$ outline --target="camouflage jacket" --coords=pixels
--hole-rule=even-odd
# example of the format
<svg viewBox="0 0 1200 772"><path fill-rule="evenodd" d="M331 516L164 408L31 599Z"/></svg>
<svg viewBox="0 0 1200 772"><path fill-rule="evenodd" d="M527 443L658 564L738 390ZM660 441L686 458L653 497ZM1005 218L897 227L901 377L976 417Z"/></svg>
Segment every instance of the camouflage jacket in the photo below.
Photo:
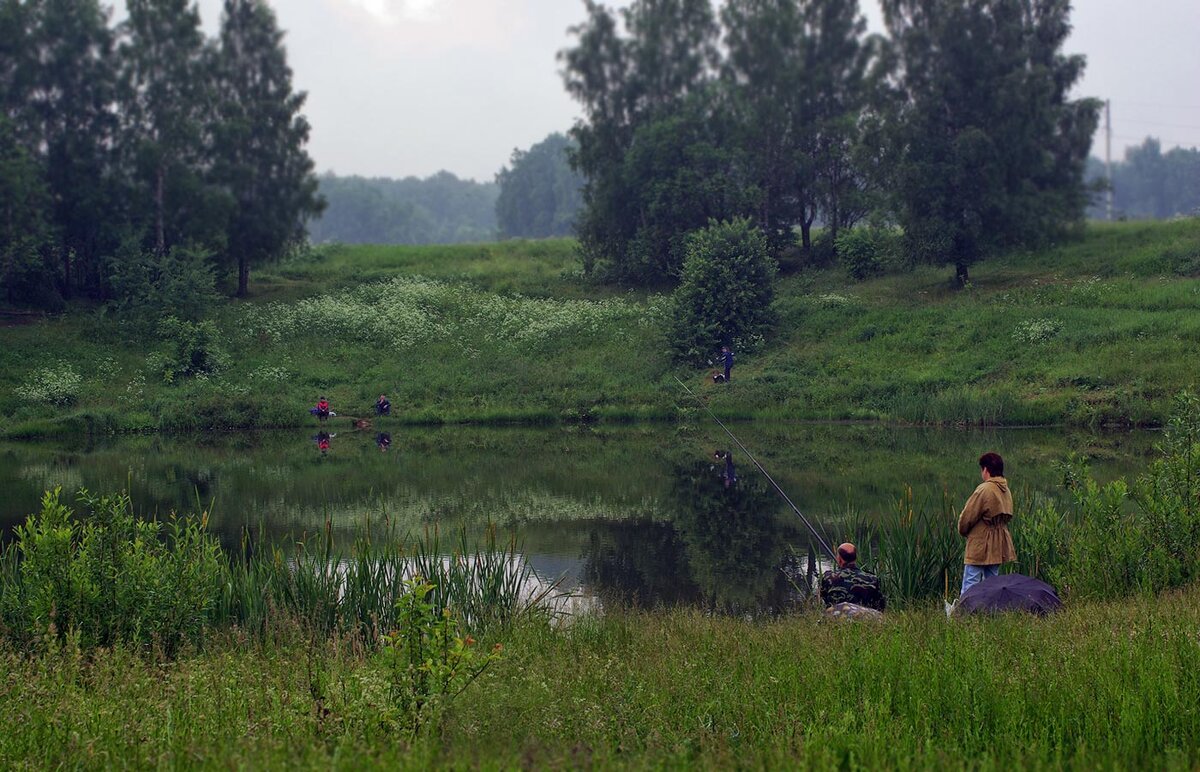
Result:
<svg viewBox="0 0 1200 772"><path fill-rule="evenodd" d="M849 563L841 568L825 572L820 579L820 596L826 607L841 603L851 603L881 611L885 609L886 603L878 576L859 570L855 564Z"/></svg>

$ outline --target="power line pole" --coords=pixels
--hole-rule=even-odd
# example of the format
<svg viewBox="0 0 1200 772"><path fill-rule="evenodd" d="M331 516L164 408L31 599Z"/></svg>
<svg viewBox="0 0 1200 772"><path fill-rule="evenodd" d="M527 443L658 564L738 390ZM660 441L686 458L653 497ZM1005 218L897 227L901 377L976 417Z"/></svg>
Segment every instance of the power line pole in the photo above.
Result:
<svg viewBox="0 0 1200 772"><path fill-rule="evenodd" d="M1111 222L1113 219L1113 209L1114 195L1111 154L1112 137L1111 116L1111 101L1106 99L1105 104L1106 155L1106 173L1108 185L1107 184L1106 205L1106 219Z"/></svg>

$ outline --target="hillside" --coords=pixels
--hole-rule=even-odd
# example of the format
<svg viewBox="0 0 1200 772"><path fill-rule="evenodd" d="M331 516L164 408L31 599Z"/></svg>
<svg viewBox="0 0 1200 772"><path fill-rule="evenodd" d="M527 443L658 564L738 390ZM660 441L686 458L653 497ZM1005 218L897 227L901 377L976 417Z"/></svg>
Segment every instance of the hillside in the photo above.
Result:
<svg viewBox="0 0 1200 772"><path fill-rule="evenodd" d="M570 240L428 247L326 247L261 275L250 301L229 301L213 311L220 368L212 374L166 380L162 373L169 343L126 327L101 311L82 307L33 323L0 327L0 398L10 409L4 434L11 437L118 431L212 429L298 425L310 421L307 408L324 393L341 416L366 415L378 394L387 392L395 408L392 422L538 422L687 418L690 409L673 375L698 385L717 412L728 417L826 420L861 419L913 423L1153 425L1163 421L1171 395L1193 383L1200 329L1200 219L1167 223L1095 225L1080 239L1046 251L1006 255L974 266L969 289L953 289L948 268L927 267L855 283L838 268L811 271L785 264L777 299L779 327L758 352L740 351L730 387L707 383L708 370L672 366L660 331L670 308L664 297L595 286L584 279Z"/></svg>

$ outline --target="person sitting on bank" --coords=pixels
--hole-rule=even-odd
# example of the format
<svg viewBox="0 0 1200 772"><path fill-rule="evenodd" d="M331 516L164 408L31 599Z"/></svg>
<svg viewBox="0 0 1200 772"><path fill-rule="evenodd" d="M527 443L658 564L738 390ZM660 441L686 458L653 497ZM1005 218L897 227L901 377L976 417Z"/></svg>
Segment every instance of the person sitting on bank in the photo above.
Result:
<svg viewBox="0 0 1200 772"><path fill-rule="evenodd" d="M843 543L836 550L837 569L825 572L820 579L819 591L821 600L827 608L845 604L849 604L882 612L886 607L886 600L883 594L879 578L875 575L857 568L857 549L852 543Z"/></svg>
<svg viewBox="0 0 1200 772"><path fill-rule="evenodd" d="M390 409L391 407L390 402L384 394L381 394L378 399L375 407L377 416L390 416Z"/></svg>
<svg viewBox="0 0 1200 772"><path fill-rule="evenodd" d="M315 414L319 421L324 421L328 419L331 413L329 401L323 394L317 402L315 408Z"/></svg>

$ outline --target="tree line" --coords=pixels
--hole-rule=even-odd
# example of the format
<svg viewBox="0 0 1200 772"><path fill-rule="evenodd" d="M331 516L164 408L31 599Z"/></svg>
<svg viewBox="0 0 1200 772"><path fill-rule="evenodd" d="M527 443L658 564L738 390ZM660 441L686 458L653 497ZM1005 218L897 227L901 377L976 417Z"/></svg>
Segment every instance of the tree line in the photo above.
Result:
<svg viewBox="0 0 1200 772"><path fill-rule="evenodd" d="M315 242L330 242L376 244L437 244L488 241L495 238L497 229L496 204L499 191L495 183L461 179L448 172L442 171L427 178L407 177L402 179L378 178L324 174L319 177L319 192L327 203L325 211L309 225L310 238Z"/></svg>
<svg viewBox="0 0 1200 772"><path fill-rule="evenodd" d="M310 127L301 112L306 94L293 90L281 30L265 0L225 0L216 39L203 34L197 9L186 0L126 0L128 18L115 26L98 0L0 0L0 291L6 299L51 308L74 296L105 300L143 300L156 295L164 282L190 281L197 298L221 278L233 282L239 295L247 293L251 268L275 258L305 238L305 221L322 209L312 162L305 149Z"/></svg>
<svg viewBox="0 0 1200 772"><path fill-rule="evenodd" d="M1070 0L883 0L886 35L868 34L856 0L726 0L716 9L709 0L638 0L619 10L585 0L586 20L571 30L576 44L560 53L566 89L582 105L583 117L572 130L572 163L585 179L578 231L586 269L604 279L633 284L678 283L690 234L712 222L750 218L776 257L796 242L811 251L818 223L835 246L840 232L861 223L900 227L908 254L919 260L952 264L960 281L967 282L971 263L1000 248L1046 242L1082 220L1090 197L1083 177L1100 104L1068 96L1084 69L1084 59L1061 52L1070 30Z"/></svg>
<svg viewBox="0 0 1200 772"><path fill-rule="evenodd" d="M1200 149L1176 147L1164 153L1158 139L1147 137L1141 145L1127 149L1124 160L1113 164L1111 186L1108 179L1108 171L1102 161L1094 158L1089 161L1088 176L1096 190L1106 190L1111 187L1114 217L1125 219L1163 219L1179 216L1200 216ZM1107 197L1099 196L1089 211L1089 217L1103 220L1108 216Z"/></svg>

